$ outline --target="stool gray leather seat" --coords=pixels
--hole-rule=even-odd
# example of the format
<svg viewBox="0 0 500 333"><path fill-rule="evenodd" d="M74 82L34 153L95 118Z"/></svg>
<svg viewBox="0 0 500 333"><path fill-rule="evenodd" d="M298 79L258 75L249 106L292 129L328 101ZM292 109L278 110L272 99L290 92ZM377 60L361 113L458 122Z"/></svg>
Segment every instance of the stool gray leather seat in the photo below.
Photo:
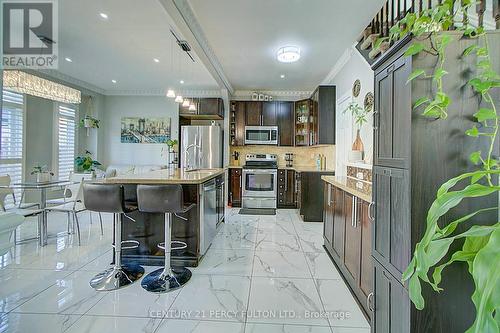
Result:
<svg viewBox="0 0 500 333"><path fill-rule="evenodd" d="M171 240L172 218L172 214L177 214L184 213L191 209L195 205L184 206L182 186L178 185L138 185L137 190L138 208L140 212L155 213L163 213L165 217L165 241L163 247L160 243L157 247L165 249L165 258L164 267L154 271L147 275L141 282L141 286L148 291L158 293L167 292L179 288L189 281L192 275L191 271L184 267L171 267L170 262L171 256L172 244L183 244L175 249L181 249L187 247L185 243Z"/></svg>
<svg viewBox="0 0 500 333"><path fill-rule="evenodd" d="M121 264L121 249L138 248L139 242L131 240L122 241L121 237L122 215L137 210L137 206L126 204L124 198L124 188L120 185L86 183L83 188L84 203L88 210L97 212L114 213L114 240L115 255L114 266L109 268L103 272L96 275L90 282L91 287L99 291L104 291L115 290L128 285L136 281L142 277L144 273L144 268L135 264ZM122 247L126 243L132 243L132 246Z"/></svg>

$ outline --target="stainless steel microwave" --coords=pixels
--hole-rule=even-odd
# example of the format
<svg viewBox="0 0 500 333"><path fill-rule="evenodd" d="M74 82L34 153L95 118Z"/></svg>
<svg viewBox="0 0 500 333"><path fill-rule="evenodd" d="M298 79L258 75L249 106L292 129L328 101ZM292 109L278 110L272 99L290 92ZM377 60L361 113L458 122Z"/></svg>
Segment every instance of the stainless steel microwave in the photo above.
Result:
<svg viewBox="0 0 500 333"><path fill-rule="evenodd" d="M278 126L245 126L245 145L278 145Z"/></svg>

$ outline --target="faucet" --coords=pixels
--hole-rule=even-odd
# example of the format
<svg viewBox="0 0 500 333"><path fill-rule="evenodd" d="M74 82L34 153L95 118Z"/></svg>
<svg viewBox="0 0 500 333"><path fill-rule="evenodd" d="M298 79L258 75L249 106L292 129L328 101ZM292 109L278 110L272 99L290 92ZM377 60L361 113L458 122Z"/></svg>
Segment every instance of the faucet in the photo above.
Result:
<svg viewBox="0 0 500 333"><path fill-rule="evenodd" d="M197 148L199 151L201 148L201 146L196 144L191 144L187 146L184 153L185 154L184 158L185 162L184 170L189 170L191 169L188 163L189 149L193 148Z"/></svg>

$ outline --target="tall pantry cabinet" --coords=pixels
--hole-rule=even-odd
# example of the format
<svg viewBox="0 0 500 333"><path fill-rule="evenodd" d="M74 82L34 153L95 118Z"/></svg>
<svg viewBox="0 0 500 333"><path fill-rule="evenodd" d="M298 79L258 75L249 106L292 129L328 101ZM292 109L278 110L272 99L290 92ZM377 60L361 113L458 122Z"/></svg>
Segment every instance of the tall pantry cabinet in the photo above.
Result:
<svg viewBox="0 0 500 333"><path fill-rule="evenodd" d="M411 57L406 57L402 54L414 42L409 38L401 40L373 65L375 74L374 160L373 175L373 217L372 256L374 264L374 289L372 331L376 333L435 332L463 332L472 325L475 315L474 306L470 299L473 291L473 281L469 276L466 264L455 264L444 271L441 287L445 290L438 294L425 284L422 291L426 304L422 311L418 311L409 300L407 283L402 282L402 274L409 263L415 246L425 231L426 216L440 185L449 179L476 167L467 160L471 152L479 150L487 151L488 140L470 138L463 133L475 124L472 116L478 109L482 99L466 84L475 70L474 64L477 59L462 57L462 51L477 40L460 39L459 32L447 32L455 39L447 48L445 68L449 73L444 79L444 89L453 101L447 119L441 120L430 119L422 116L422 109L411 110L417 99L424 96L431 96L435 93L431 80L422 78L406 83L409 75L415 69L424 69L428 74L435 70L436 58L424 53ZM439 224L444 225L478 209L499 205L498 194L476 200L465 200L442 219ZM477 224L491 224L498 220L498 212L484 213L473 221ZM488 35L492 54L500 54L500 31ZM500 68L500 57L491 57L497 72ZM458 232L464 231L470 224L459 227ZM496 145L494 155L499 156L499 145Z"/></svg>

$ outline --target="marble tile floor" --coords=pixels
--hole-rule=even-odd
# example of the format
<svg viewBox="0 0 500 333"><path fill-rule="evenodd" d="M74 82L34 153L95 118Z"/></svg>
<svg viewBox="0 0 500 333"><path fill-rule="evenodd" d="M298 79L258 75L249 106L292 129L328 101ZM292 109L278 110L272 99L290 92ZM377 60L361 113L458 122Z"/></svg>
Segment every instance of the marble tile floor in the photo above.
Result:
<svg viewBox="0 0 500 333"><path fill-rule="evenodd" d="M192 268L193 277L181 290L159 295L148 293L137 283L117 291L96 293L88 284L91 277L106 268L111 260L112 215L104 214L104 236L101 237L96 215L90 225L88 213L81 214L82 245L78 247L76 237L66 234L65 214L49 214L49 244L42 248L34 241L18 245L0 259L0 332L134 332L157 333L167 332L224 333L369 333L369 326L350 292L322 247L322 223L303 223L295 210L278 210L276 216L258 216L238 215L238 209L227 209L226 222L221 226L213 243L199 267ZM36 233L36 221L29 218L18 233L22 238L32 236ZM145 267L147 273L157 267Z"/></svg>

